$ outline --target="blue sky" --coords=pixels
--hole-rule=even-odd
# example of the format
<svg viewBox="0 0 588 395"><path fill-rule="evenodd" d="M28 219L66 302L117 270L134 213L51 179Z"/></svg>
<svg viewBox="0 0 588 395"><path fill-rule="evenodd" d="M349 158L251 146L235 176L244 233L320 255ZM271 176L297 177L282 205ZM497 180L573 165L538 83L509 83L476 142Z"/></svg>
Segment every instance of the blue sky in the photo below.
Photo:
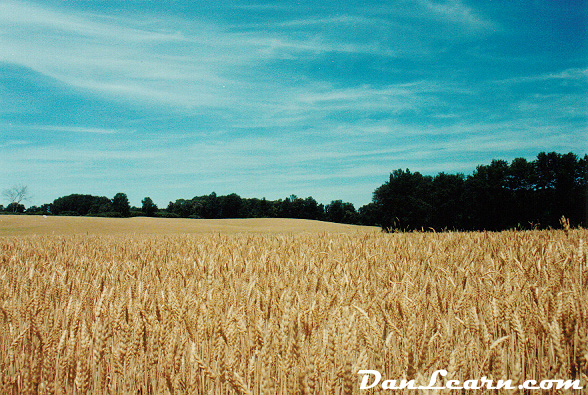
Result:
<svg viewBox="0 0 588 395"><path fill-rule="evenodd" d="M401 167L431 175L443 172L470 174L477 166L493 159L534 158L541 151L573 152L581 156L588 151L588 1L503 0L291 1L117 1L0 1L0 190L16 184L27 184L32 196L27 205L46 203L73 192L109 196L124 191L135 206L147 195L164 208L169 201L212 193L276 199L294 194L327 203L337 198L352 202L358 207L371 201L372 191L387 180L390 172Z"/></svg>

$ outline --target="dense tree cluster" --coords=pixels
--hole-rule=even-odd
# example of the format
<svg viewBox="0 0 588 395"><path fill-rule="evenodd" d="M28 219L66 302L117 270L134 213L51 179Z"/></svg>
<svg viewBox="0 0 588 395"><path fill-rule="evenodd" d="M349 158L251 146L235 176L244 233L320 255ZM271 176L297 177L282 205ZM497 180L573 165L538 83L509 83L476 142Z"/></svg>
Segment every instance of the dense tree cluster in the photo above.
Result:
<svg viewBox="0 0 588 395"><path fill-rule="evenodd" d="M575 154L540 153L533 162L518 157L509 164L502 160L493 160L490 165L479 165L471 176L441 173L434 177L413 173L408 170L397 170L392 173L388 182L375 190L371 209L376 224L387 230L400 229L404 230L423 229L499 230L512 228L527 229L559 226L560 217L565 216L573 226L587 226L588 155L579 160Z"/></svg>
<svg viewBox="0 0 588 395"><path fill-rule="evenodd" d="M145 197L140 208L130 206L127 196L120 192L111 199L101 196L74 194L55 199L53 203L25 208L21 200L13 201L5 208L0 205L0 212L9 213L110 216L123 217L142 215L147 216L214 219L219 218L299 218L353 224L376 225L387 231L398 230L499 230L512 228L523 229L557 227L562 216L566 217L572 226L588 226L588 154L581 158L572 153L562 154L541 152L533 162L518 157L509 163L503 160L494 160L488 165L479 165L471 175L438 173L435 177L400 169L392 172L388 181L374 191L372 202L356 210L352 203L335 200L325 206L311 197L302 198L292 195L284 199L272 200L253 198L243 198L236 194L218 196L214 193L170 202L165 210L159 209L150 197Z"/></svg>
<svg viewBox="0 0 588 395"><path fill-rule="evenodd" d="M302 198L292 195L286 198L273 201L255 198L241 198L237 193L224 196L217 196L214 192L209 195L199 196L189 200L179 199L174 202L170 202L166 210L167 215L188 218L203 218L207 219L226 218L294 218L318 220L354 224L359 223L359 216L352 203L344 203L340 200L336 200L326 206L318 203L313 197Z"/></svg>
<svg viewBox="0 0 588 395"><path fill-rule="evenodd" d="M126 217L130 216L130 206L126 194L122 193L117 193L112 199L102 196L98 196L77 194L73 194L58 198L49 206L47 211L56 215L88 215L99 216Z"/></svg>

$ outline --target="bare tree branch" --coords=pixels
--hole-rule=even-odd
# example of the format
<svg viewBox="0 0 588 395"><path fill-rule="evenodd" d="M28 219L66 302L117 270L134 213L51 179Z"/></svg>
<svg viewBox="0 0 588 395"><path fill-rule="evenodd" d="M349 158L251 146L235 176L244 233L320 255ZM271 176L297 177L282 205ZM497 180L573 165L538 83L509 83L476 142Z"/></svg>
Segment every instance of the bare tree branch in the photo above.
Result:
<svg viewBox="0 0 588 395"><path fill-rule="evenodd" d="M19 204L23 201L26 201L29 197L28 186L19 184L12 187L13 188L5 189L2 194L5 198L9 200L9 203L14 203Z"/></svg>

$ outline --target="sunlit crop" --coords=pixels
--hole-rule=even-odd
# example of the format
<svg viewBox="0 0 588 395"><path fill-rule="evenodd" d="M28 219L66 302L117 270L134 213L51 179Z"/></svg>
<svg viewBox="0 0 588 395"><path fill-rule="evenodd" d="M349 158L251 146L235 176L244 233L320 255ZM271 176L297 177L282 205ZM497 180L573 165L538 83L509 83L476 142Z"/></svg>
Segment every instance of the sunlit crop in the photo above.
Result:
<svg viewBox="0 0 588 395"><path fill-rule="evenodd" d="M588 337L588 269L586 259L587 230L482 233L457 233L237 234L92 236L88 235L0 237L0 394L121 394L347 394L374 393L359 390L358 369L375 369L391 379L413 379L426 385L433 370L448 370L445 380L479 378L512 379L514 383L527 379L587 379Z"/></svg>

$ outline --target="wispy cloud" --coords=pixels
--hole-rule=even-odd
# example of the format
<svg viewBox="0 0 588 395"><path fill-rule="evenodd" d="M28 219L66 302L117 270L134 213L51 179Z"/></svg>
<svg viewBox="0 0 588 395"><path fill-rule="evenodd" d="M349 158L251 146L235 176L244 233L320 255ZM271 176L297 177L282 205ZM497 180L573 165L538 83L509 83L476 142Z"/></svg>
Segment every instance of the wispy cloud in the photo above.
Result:
<svg viewBox="0 0 588 395"><path fill-rule="evenodd" d="M31 144L31 142L27 140L8 140L8 141L1 143L0 144L0 149L7 148L11 148L11 149L19 146L23 146Z"/></svg>
<svg viewBox="0 0 588 395"><path fill-rule="evenodd" d="M3 39L0 43L0 57L6 61L22 65L72 86L107 94L113 97L128 98L189 108L194 106L231 107L248 87L242 85L242 76L256 72L260 63L273 59L291 58L300 54L312 54L328 52L357 53L379 53L388 51L373 44L327 41L317 37L293 37L263 32L232 32L209 23L169 19L164 32L144 29L137 21L120 18L105 18L90 14L55 11L44 7L16 2L8 2L0 6L0 21L11 28L2 33Z"/></svg>
<svg viewBox="0 0 588 395"><path fill-rule="evenodd" d="M0 5L0 18L5 25L16 29L28 26L35 26L46 31L55 31L61 34L71 34L89 37L97 37L103 40L117 40L124 36L124 40L137 41L176 41L184 39L178 32L173 33L158 31L151 31L139 28L134 28L128 24L133 20L119 18L118 21L127 23L113 23L112 18L90 13L71 13L56 11L49 8L18 1L7 0Z"/></svg>
<svg viewBox="0 0 588 395"><path fill-rule="evenodd" d="M226 34L212 25L198 24L195 32L186 37L181 33L161 33L130 26L125 19L100 18L90 15L56 11L44 7L28 5L18 2L10 2L0 6L0 22L11 29L3 31L0 43L0 57L5 61L22 65L72 86L88 89L118 97L161 102L178 106L216 105L231 97L224 88L236 84L223 74L231 67L237 67L255 59L255 53L261 48L255 48L250 39ZM225 47L227 51L218 51L219 47Z"/></svg>
<svg viewBox="0 0 588 395"><path fill-rule="evenodd" d="M72 86L120 98L190 108L199 107L233 107L237 101L243 105L250 102L245 81L255 80L260 68L274 60L314 57L328 53L361 54L395 57L399 52L398 45L404 40L387 40L392 46L373 40L361 41L332 36L324 24L378 26L383 23L374 23L374 19L358 15L303 19L280 22L275 25L297 27L297 32L284 32L249 29L245 31L233 31L229 28L201 21L191 21L169 18L155 30L136 19L109 17L86 13L58 11L45 7L13 1L0 4L0 22L11 29L2 32L3 39L0 43L0 57L6 61L22 65ZM483 24L470 10L459 2L433 3L428 0L419 0L434 14L460 18L469 23ZM265 80L264 93L281 90L291 84L286 81ZM310 34L303 29L308 25L319 25L321 29Z"/></svg>
<svg viewBox="0 0 588 395"><path fill-rule="evenodd" d="M446 0L442 1L426 0L416 0L416 2L431 12L435 16L443 20L461 24L462 25L474 29L486 30L489 29L495 30L498 28L497 24L477 14L472 8L467 6L460 0Z"/></svg>
<svg viewBox="0 0 588 395"><path fill-rule="evenodd" d="M313 26L336 25L350 25L354 26L359 25L372 25L377 21L373 18L355 15L342 15L338 16L318 17L313 17L302 19L296 19L277 23L277 26L286 27L300 27ZM378 21L382 23L389 23L383 20Z"/></svg>
<svg viewBox="0 0 588 395"><path fill-rule="evenodd" d="M535 75L529 75L499 80L494 82L497 83L506 84L529 83L541 81L548 81L552 80L559 81L576 81L588 84L588 68L571 68L563 70L547 73L543 73Z"/></svg>
<svg viewBox="0 0 588 395"><path fill-rule="evenodd" d="M584 119L585 124L588 125L588 68L570 68L550 72L528 75L493 81L489 90L502 93L501 95L509 94L514 97L510 102L508 108L512 115L516 115L517 119L527 119L532 124L538 122L555 124L571 117L577 119Z"/></svg>
<svg viewBox="0 0 588 395"><path fill-rule="evenodd" d="M102 128L90 127L65 126L56 126L40 125L42 126L32 127L42 131L49 131L71 133L79 133L102 134L113 134L120 133L120 130Z"/></svg>

